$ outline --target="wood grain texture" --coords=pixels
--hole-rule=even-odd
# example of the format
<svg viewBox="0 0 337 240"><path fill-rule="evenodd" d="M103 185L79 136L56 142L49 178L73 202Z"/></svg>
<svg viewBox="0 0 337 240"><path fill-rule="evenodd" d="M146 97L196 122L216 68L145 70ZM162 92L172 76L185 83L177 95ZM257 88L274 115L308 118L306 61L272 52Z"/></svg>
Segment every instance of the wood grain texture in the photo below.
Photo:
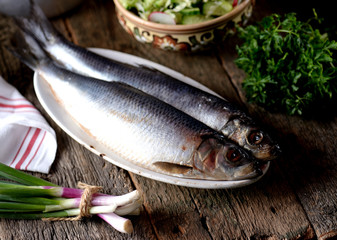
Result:
<svg viewBox="0 0 337 240"><path fill-rule="evenodd" d="M94 217L77 222L57 222L0 220L0 239L195 239L334 239L337 235L337 200L336 147L337 120L335 114L328 120L307 119L287 116L277 113L271 113L246 102L241 86L245 74L235 66L235 46L237 39L231 38L217 49L201 53L187 54L167 52L139 43L124 31L115 17L113 1L88 0L72 11L51 21L69 40L84 47L94 47L111 49L135 55L157 62L182 73L200 82L245 109L281 142L284 154L277 162L272 163L269 172L258 182L245 188L226 190L209 190L181 187L151 180L128 172L105 161L80 145L63 132L45 112L35 95L32 83L32 72L9 53L2 44L0 50L0 75L13 85L39 109L56 132L58 145L57 156L49 174L33 174L63 186L75 187L78 181L103 186L105 193L118 195L137 189L141 192L144 200L141 216L131 217L135 230L131 235L122 234L114 230L100 218ZM260 0L254 13L253 22L274 11L290 11L285 5L268 0ZM10 19L0 15L0 41L6 44L13 29Z"/></svg>
<svg viewBox="0 0 337 240"><path fill-rule="evenodd" d="M313 119L307 118L291 117L279 114L272 114L254 105L247 104L250 113L257 119L266 126L275 130L281 142L284 153L283 158L277 164L287 180L291 188L294 189L296 195L304 209L311 224L316 234L319 239L329 239L337 236L337 208L336 210L337 198L336 189L337 183L336 172L337 174L336 161L337 152L335 147L337 143L337 119L336 112L332 111L322 116L317 116ZM223 48L221 56L223 65L238 91L242 99L245 99L241 84L245 76L243 72L238 69L234 63L236 56L232 48ZM256 9L257 12L265 12L269 5L264 1L263 9ZM300 16L305 16L305 10L310 7L306 6L303 12L298 11ZM294 11L298 8L296 5L292 8L288 7L287 11ZM229 41L229 45L235 44L233 39ZM325 12L323 8L318 10Z"/></svg>

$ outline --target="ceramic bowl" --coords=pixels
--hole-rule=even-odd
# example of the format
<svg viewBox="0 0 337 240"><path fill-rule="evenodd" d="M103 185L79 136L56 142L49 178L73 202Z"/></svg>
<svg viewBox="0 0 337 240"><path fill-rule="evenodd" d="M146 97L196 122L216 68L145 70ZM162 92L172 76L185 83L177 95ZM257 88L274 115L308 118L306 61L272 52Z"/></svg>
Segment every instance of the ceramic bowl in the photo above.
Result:
<svg viewBox="0 0 337 240"><path fill-rule="evenodd" d="M232 34L236 23L241 24L245 24L252 13L253 0L244 0L230 12L222 16L201 23L185 25L169 25L156 23L144 20L133 13L127 10L120 4L119 0L114 0L117 16L120 23L127 32L140 42L150 44L155 47L167 50L180 51L195 51L207 49L220 43L224 40L227 35Z"/></svg>

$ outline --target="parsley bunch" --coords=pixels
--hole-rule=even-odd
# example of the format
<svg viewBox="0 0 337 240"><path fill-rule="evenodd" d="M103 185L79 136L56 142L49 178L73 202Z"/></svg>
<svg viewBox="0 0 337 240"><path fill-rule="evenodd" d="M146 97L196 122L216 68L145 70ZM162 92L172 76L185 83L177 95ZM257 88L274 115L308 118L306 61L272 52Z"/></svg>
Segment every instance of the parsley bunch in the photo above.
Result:
<svg viewBox="0 0 337 240"><path fill-rule="evenodd" d="M321 34L319 30L312 27L309 22L302 22L297 19L295 13L290 13L283 16L276 14L266 17L258 24L245 27L247 28L238 27L239 36L243 41L242 45L237 47L238 57L236 61L237 66L245 71L247 76L243 83L243 88L246 92L246 96L249 102L254 102L266 108L285 112L291 115L297 114L300 115L310 111L313 106L319 106L336 100L337 90L337 62L333 55L337 48L337 42L329 40L326 34Z"/></svg>

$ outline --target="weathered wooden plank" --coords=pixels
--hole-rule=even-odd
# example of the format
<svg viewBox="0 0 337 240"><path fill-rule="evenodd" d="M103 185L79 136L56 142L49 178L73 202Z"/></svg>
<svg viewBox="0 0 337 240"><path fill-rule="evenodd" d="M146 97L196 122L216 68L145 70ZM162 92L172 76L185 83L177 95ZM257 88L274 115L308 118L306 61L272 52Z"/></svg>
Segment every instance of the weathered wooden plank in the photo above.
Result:
<svg viewBox="0 0 337 240"><path fill-rule="evenodd" d="M263 186L263 188L269 188L269 195L265 198L265 191L254 186L243 191L232 191L234 192L187 189L156 182L132 174L135 185L144 192L145 207L150 217L158 237L168 239L179 237L183 238L187 236L194 240L195 232L206 238L208 234L214 239L227 238L254 237L295 238L299 235L308 238L312 237L313 232L303 210L289 186L272 178L273 182L280 184L279 188L286 191L281 198L278 193L273 191L274 184ZM227 98L239 101L225 72L221 69L215 53L211 52L188 55L167 52L163 58L163 51L141 44L130 38L119 25L111 24L114 28L111 33L100 33L89 29L84 35L85 23L80 20L84 17L79 14L68 21L68 27L77 37L78 44L85 46L105 47L138 55L165 65L181 72L199 81L220 93ZM110 34L121 36L109 43ZM205 201L211 203L218 208L205 207ZM247 213L245 208L255 209L255 213L251 212ZM99 7L95 5L91 8L99 12ZM274 206L277 206L277 214L273 214ZM189 217L185 218L181 211L185 212ZM243 203L236 199L247 199ZM185 190L184 194L180 194L181 189ZM254 201L247 201L253 197ZM230 220L224 222L225 217ZM84 37L88 35L97 37ZM191 205L191 201L197 205ZM267 229L265 225L271 226ZM192 198L188 196L192 193ZM228 201L223 201L224 197ZM238 76L229 76L236 78ZM240 74L239 70L236 74Z"/></svg>
<svg viewBox="0 0 337 240"><path fill-rule="evenodd" d="M297 117L291 117L275 113L270 113L260 108L247 104L250 113L266 125L273 128L282 142L284 153L282 160L278 162L281 172L285 174L286 179L294 190L298 199L299 199L316 234L319 239L329 239L337 236L337 212L336 208L337 200L336 190L337 178L336 158L337 154L336 149L337 118L335 113L328 114L314 119L309 119ZM235 58L235 51L231 48L225 48L221 55L224 67L233 81L240 94L241 98L245 101L244 93L241 87L241 83L244 78L244 73L237 69L233 61ZM295 10L290 8L288 11ZM265 2L264 7L267 7Z"/></svg>
<svg viewBox="0 0 337 240"><path fill-rule="evenodd" d="M246 104L250 113L274 132L286 150L284 156L276 163L272 164L270 170L265 177L255 184L241 189L225 190L204 190L179 187L158 182L135 175L118 168L96 156L67 136L46 114L37 100L31 82L32 72L1 47L0 54L0 74L18 87L22 93L38 107L57 132L59 148L56 160L49 175L36 174L63 186L75 186L77 181L81 181L103 186L106 193L121 194L136 188L141 191L144 198L144 209L141 216L132 218L136 231L130 236L116 232L100 219L95 217L74 223L62 222L16 221L0 220L0 239L160 239L295 239L299 238L312 239L316 235L323 239L334 238L336 228L336 167L336 151L331 148L336 142L335 133L336 121L320 123L314 120L307 120L286 117L280 114L272 114ZM239 88L244 74L236 68L233 62L235 55L233 46L220 47L220 52L213 51L189 55L165 52L139 43L124 32L114 15L114 7L112 1L85 1L79 8L53 21L66 37L85 47L98 47L112 49L140 56L167 66L193 78L209 87L228 99L239 104L246 101ZM7 39L6 33L12 29L0 28L0 40ZM257 11L256 19L271 10ZM7 26L6 22L0 19L0 26ZM278 7L275 2L272 7Z"/></svg>
<svg viewBox="0 0 337 240"><path fill-rule="evenodd" d="M228 239L259 239L263 238L280 239L294 239L300 236L305 239L309 239L313 238L314 234L303 210L289 186L282 182L282 177L278 176L277 168L272 166L269 173L259 182L253 185L239 189L216 191L212 194L204 191L192 191L196 194L195 201L199 201L198 204L200 211L206 218L206 223L214 239L219 239L223 238ZM200 198L200 194L204 195L205 197ZM279 191L274 191L276 187Z"/></svg>
<svg viewBox="0 0 337 240"><path fill-rule="evenodd" d="M149 215L158 239L211 239L210 235L203 225L201 219L202 218L199 214L193 201L189 193L189 188L172 185L159 182L144 178L135 174L131 174L132 180L134 181L136 188L142 192L144 197L144 207Z"/></svg>
<svg viewBox="0 0 337 240"><path fill-rule="evenodd" d="M132 191L134 188L127 172L102 160L101 158L93 154L72 139L56 125L54 121L48 116L37 99L34 92L32 81L33 72L21 63L15 58L2 46L0 52L0 74L12 84L29 100L39 109L54 129L57 135L58 149L55 161L50 172L47 176L43 174L32 174L46 179L60 185L70 187L76 187L78 180L89 184L102 186L105 193L117 195L123 194ZM134 233L130 235L120 233L111 228L107 223L97 217L76 222L52 222L16 220L0 220L0 239L112 239L155 239L153 230L146 214L141 214L141 216L131 218L134 224ZM4 42L8 40L11 29L1 28L0 32ZM1 23L7 22L7 18L1 17Z"/></svg>

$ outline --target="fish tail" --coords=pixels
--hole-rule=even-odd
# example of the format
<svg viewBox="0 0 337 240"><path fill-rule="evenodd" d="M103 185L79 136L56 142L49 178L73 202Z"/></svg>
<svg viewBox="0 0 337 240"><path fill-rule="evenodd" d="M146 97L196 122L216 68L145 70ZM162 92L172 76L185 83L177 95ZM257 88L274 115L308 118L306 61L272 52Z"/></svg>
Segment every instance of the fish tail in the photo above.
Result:
<svg viewBox="0 0 337 240"><path fill-rule="evenodd" d="M10 40L10 45L5 47L15 56L18 58L29 67L33 70L36 70L40 63L43 61L48 59L48 57L44 51L34 38L27 34L22 31L19 30L15 32Z"/></svg>
<svg viewBox="0 0 337 240"><path fill-rule="evenodd" d="M14 17L14 20L17 26L23 31L31 35L38 41L40 45L44 48L48 45L53 43L59 34L50 22L40 7L32 0L30 0L30 7L28 16L20 17Z"/></svg>

